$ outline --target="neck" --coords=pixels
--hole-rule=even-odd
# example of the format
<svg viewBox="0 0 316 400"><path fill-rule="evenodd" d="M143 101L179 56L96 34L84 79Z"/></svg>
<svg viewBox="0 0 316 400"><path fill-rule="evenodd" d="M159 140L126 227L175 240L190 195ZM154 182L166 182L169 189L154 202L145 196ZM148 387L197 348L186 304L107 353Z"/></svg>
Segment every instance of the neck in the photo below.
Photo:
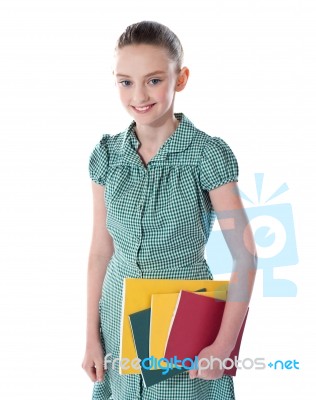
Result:
<svg viewBox="0 0 316 400"><path fill-rule="evenodd" d="M179 122L176 118L172 112L172 115L167 116L164 120L158 121L152 125L144 125L136 124L134 129L142 148L150 152L154 152L158 150L161 146L174 132L178 128Z"/></svg>

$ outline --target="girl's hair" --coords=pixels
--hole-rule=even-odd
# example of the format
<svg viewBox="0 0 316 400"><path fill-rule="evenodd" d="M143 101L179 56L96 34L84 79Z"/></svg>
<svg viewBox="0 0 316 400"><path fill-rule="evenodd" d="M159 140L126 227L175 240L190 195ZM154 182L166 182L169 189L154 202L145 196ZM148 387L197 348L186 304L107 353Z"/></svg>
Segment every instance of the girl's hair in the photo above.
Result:
<svg viewBox="0 0 316 400"><path fill-rule="evenodd" d="M128 26L118 39L115 50L122 48L129 45L146 44L165 48L168 52L171 59L176 62L179 72L181 68L183 60L183 49L179 38L166 26L154 21L142 21Z"/></svg>

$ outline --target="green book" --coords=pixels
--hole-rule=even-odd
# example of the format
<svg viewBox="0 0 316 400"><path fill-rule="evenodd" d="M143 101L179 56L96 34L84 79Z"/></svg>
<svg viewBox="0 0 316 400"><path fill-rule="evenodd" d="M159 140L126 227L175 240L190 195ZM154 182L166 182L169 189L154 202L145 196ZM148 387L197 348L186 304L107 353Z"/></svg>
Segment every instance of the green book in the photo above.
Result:
<svg viewBox="0 0 316 400"><path fill-rule="evenodd" d="M149 346L150 324L150 319L151 309L149 308L129 315L129 318L133 335L134 342L137 354L137 357L141 360L145 360L143 366L141 362L141 373L142 377L145 387L151 386L181 373L188 370L187 368L174 368L170 367L169 371L164 367L161 369L151 369L150 360L146 361L149 357ZM151 362L154 362L153 358Z"/></svg>

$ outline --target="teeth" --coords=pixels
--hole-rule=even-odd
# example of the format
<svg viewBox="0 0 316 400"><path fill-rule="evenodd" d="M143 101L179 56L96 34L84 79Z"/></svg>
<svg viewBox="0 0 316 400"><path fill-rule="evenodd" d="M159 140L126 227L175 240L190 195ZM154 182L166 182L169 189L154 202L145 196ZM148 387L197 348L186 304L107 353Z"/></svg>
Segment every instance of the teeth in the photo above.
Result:
<svg viewBox="0 0 316 400"><path fill-rule="evenodd" d="M147 110L152 106L150 105L142 107L135 107L135 109L139 111L143 111Z"/></svg>

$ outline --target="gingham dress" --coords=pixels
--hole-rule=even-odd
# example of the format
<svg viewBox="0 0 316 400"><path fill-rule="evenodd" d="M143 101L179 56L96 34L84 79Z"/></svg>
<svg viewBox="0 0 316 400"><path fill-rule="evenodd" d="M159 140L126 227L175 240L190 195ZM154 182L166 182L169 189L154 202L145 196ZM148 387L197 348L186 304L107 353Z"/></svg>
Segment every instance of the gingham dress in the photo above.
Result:
<svg viewBox="0 0 316 400"><path fill-rule="evenodd" d="M99 303L100 321L100 333L104 351L112 355L110 359L119 358L120 334L120 323L122 300L122 286L124 277L186 279L213 279L210 269L204 257L205 246L214 222L214 212L209 197L208 191L231 181L238 181L238 164L234 154L225 141L218 137L212 137L196 128L190 120L182 113L174 113L180 122L176 130L163 144L155 156L145 166L137 152L139 142L134 130L135 121L124 131L114 135L104 134L94 148L89 158L89 175L93 181L105 187L105 203L107 211L106 227L113 238L114 252L108 266L102 289L102 295ZM185 372L145 389L140 375L119 375L117 363L108 367L103 382L94 384L92 399L97 400L212 400L234 400L234 391L233 378L226 375L217 380L189 379L189 373Z"/></svg>

